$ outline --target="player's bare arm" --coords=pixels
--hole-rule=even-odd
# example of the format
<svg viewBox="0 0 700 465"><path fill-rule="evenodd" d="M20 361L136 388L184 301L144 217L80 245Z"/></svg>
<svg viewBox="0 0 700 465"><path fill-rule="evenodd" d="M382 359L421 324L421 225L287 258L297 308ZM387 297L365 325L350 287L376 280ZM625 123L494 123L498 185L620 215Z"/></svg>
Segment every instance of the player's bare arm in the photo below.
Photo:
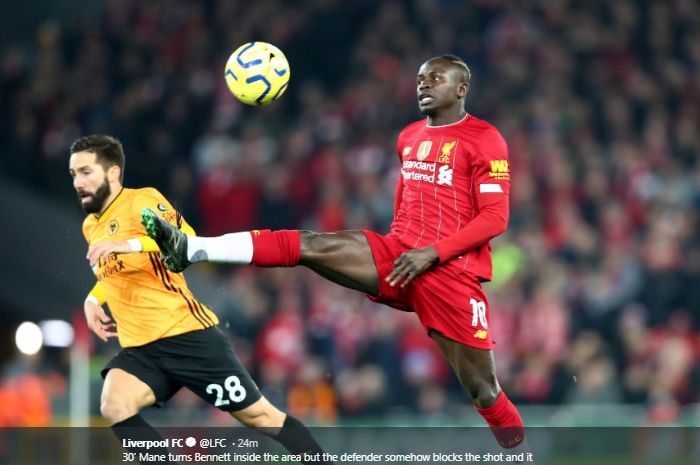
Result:
<svg viewBox="0 0 700 465"><path fill-rule="evenodd" d="M400 285L401 288L405 287L415 278L429 269L438 262L438 254L433 246L428 246L420 249L409 250L401 255L395 260L393 271L384 279L392 286Z"/></svg>

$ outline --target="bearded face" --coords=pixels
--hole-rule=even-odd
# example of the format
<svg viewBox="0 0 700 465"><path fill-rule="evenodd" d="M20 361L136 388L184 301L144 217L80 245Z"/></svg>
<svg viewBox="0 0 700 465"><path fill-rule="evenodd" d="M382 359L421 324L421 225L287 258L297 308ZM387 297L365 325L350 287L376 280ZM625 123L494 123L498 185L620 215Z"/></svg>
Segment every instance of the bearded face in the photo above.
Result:
<svg viewBox="0 0 700 465"><path fill-rule="evenodd" d="M104 209L107 199L112 195L112 189L108 177L108 172L101 164L97 162L96 155L91 152L84 151L71 154L69 169L70 174L73 179L73 185L82 208L86 214L99 213Z"/></svg>
<svg viewBox="0 0 700 465"><path fill-rule="evenodd" d="M86 214L97 213L101 211L107 199L111 193L111 188L105 175L102 185L101 183L94 192L91 192L87 189L77 189L77 195L80 203L83 210Z"/></svg>

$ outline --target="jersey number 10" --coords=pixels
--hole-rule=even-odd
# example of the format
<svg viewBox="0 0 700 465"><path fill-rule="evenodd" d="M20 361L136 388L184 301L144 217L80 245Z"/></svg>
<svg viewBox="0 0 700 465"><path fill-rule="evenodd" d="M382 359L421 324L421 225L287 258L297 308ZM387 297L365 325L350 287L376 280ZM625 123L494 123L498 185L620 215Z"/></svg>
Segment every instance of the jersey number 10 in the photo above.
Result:
<svg viewBox="0 0 700 465"><path fill-rule="evenodd" d="M481 301L471 298L470 303L472 307L472 326L475 327L480 323L483 328L487 329L486 311L486 307L485 302Z"/></svg>

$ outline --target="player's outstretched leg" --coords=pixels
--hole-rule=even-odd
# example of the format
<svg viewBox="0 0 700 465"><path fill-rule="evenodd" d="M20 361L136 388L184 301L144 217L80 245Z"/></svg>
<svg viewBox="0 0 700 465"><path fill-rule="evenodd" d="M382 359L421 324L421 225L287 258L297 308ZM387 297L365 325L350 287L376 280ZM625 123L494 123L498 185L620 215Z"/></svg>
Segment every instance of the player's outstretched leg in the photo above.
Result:
<svg viewBox="0 0 700 465"><path fill-rule="evenodd" d="M159 247L166 266L170 271L181 272L192 263L187 258L187 236L177 228L166 221L150 209L146 208L142 210L142 222L148 235L157 243Z"/></svg>
<svg viewBox="0 0 700 465"><path fill-rule="evenodd" d="M170 271L180 272L195 262L210 262L240 264L255 264L259 266L296 266L300 259L300 231L294 230L289 231L285 230L279 231L259 230L231 233L216 237L207 237L189 236L148 208L143 208L141 216L146 232L158 245L165 265ZM254 247L254 236L257 240L257 247Z"/></svg>
<svg viewBox="0 0 700 465"><path fill-rule="evenodd" d="M361 231L342 231L330 233L319 233L295 230L256 230L231 233L216 237L188 236L148 208L142 211L142 222L148 235L158 244L166 266L171 271L180 272L193 263L203 261L234 264L252 264L262 267L293 267L299 265L307 267L334 283L372 295L377 295L379 288L379 278L372 251L365 233Z"/></svg>

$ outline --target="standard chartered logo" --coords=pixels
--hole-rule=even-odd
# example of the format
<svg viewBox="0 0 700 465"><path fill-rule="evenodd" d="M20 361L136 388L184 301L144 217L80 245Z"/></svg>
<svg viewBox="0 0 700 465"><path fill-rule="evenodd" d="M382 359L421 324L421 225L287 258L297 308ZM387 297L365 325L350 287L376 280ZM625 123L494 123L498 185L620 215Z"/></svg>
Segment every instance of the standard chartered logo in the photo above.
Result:
<svg viewBox="0 0 700 465"><path fill-rule="evenodd" d="M431 183L435 183L439 185L445 185L452 186L453 170L447 165L441 165L437 171L437 183L435 179L436 163L427 163L419 161L407 160L403 162L401 171L403 179L408 180L419 181Z"/></svg>
<svg viewBox="0 0 700 465"><path fill-rule="evenodd" d="M447 185L451 186L452 184L453 173L453 169L449 169L449 165L441 165L438 171L438 176L437 185Z"/></svg>

